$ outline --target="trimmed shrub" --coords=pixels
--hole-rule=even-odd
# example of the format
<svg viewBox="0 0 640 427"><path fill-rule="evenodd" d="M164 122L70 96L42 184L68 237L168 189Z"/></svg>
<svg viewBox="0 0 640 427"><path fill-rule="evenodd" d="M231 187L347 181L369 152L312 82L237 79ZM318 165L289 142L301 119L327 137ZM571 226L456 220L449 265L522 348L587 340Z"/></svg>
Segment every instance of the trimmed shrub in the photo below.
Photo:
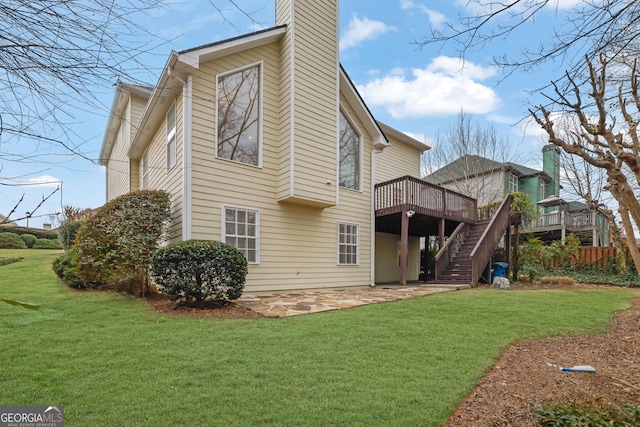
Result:
<svg viewBox="0 0 640 427"><path fill-rule="evenodd" d="M21 239L20 235L10 232L2 232L0 235L0 249L26 249L27 247L26 243Z"/></svg>
<svg viewBox="0 0 640 427"><path fill-rule="evenodd" d="M33 245L33 249L62 249L59 242L58 243L58 239L37 239Z"/></svg>
<svg viewBox="0 0 640 427"><path fill-rule="evenodd" d="M20 236L23 241L24 241L28 248L32 248L34 244L38 238L34 235L33 234L25 233Z"/></svg>
<svg viewBox="0 0 640 427"><path fill-rule="evenodd" d="M170 216L170 195L164 191L150 191L146 190L126 194L110 201L101 207L89 218L83 222L77 231L73 247L75 256L74 261L78 267L78 277L85 284L103 284L111 288L128 292L133 294L144 295L148 289L149 269L153 255L157 249Z"/></svg>
<svg viewBox="0 0 640 427"><path fill-rule="evenodd" d="M60 244L65 251L68 251L73 244L76 235L78 230L82 224L82 221L71 221L65 222L58 228L58 240Z"/></svg>
<svg viewBox="0 0 640 427"><path fill-rule="evenodd" d="M0 232L9 232L14 233L19 235L28 234L33 234L38 238L53 239L57 239L57 231L51 230L47 230L35 228L31 228L15 226L6 226L6 225L2 227Z"/></svg>
<svg viewBox="0 0 640 427"><path fill-rule="evenodd" d="M188 240L159 249L153 257L152 272L154 280L159 290L168 294L176 299L181 298L188 302L200 303L206 299L218 303L224 303L239 298L242 293L248 271L247 262L243 254L232 246L218 241Z"/></svg>
<svg viewBox="0 0 640 427"><path fill-rule="evenodd" d="M67 251L54 260L52 268L56 275L60 278L62 282L71 287L78 288L83 288L87 286L79 279L78 274L77 266L74 262L74 255L71 251Z"/></svg>
<svg viewBox="0 0 640 427"><path fill-rule="evenodd" d="M4 258L0 258L0 266L7 265L17 262L23 262L24 260L24 258L10 258L2 257Z"/></svg>

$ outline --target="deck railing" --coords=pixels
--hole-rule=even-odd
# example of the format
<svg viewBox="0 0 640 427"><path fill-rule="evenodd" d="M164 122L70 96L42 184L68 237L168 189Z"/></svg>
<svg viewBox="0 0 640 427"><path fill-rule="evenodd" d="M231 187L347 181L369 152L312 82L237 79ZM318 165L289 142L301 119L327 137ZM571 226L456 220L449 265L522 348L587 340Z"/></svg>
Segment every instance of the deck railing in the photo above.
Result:
<svg viewBox="0 0 640 427"><path fill-rule="evenodd" d="M426 182L409 176L405 176L389 181L384 182L375 185L375 206L376 216L388 215L410 209L418 213L435 217L455 220L468 223L475 223L477 219L477 209L476 200L464 195Z"/></svg>
<svg viewBox="0 0 640 427"><path fill-rule="evenodd" d="M537 218L525 224L523 228L527 229L546 228L558 226L559 227L563 225L569 228L594 227L597 226L597 214L594 212L585 212L571 213L564 211L557 211L539 215Z"/></svg>
<svg viewBox="0 0 640 427"><path fill-rule="evenodd" d="M460 223L454 231L449 237L445 243L435 256L435 280L439 279L440 275L453 260L454 259L469 233L471 229L471 225L464 223Z"/></svg>
<svg viewBox="0 0 640 427"><path fill-rule="evenodd" d="M472 264L472 282L476 284L484 268L489 262L494 251L500 239L510 224L510 208L513 197L510 193L503 201L485 229L479 240L471 252L470 257Z"/></svg>

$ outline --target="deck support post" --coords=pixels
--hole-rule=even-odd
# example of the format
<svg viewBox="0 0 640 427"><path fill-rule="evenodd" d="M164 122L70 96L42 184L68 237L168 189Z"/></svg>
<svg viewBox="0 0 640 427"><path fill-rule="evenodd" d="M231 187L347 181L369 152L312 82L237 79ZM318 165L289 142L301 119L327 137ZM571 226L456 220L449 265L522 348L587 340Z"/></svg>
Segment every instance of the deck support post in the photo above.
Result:
<svg viewBox="0 0 640 427"><path fill-rule="evenodd" d="M446 228L445 219L441 217L439 224L439 232L438 239L439 248L443 247L445 243L445 226Z"/></svg>
<svg viewBox="0 0 640 427"><path fill-rule="evenodd" d="M404 209L402 213L401 226L401 234L400 267L400 285L405 286L407 283L407 274L408 252L408 240L409 218L408 211Z"/></svg>

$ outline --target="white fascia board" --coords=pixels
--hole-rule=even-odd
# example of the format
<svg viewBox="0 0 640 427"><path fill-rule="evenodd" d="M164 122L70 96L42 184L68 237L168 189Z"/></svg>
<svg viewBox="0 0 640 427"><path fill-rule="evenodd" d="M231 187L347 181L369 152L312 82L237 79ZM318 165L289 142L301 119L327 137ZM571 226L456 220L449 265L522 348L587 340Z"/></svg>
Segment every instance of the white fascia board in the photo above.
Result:
<svg viewBox="0 0 640 427"><path fill-rule="evenodd" d="M431 147L413 138L408 135L381 122L378 122L384 133L412 147L419 149L421 153L430 149Z"/></svg>
<svg viewBox="0 0 640 427"><path fill-rule="evenodd" d="M159 121L163 119L166 108L162 108L162 104L166 102L167 95L175 96L177 89L168 84L173 70L177 62L178 55L174 50L170 55L157 84L153 91L137 125L135 132L132 137L131 144L127 154L129 158L136 159L141 158L145 148L148 144ZM178 83L179 90L182 91L182 83Z"/></svg>
<svg viewBox="0 0 640 427"><path fill-rule="evenodd" d="M192 50L184 51L178 54L178 61L192 68L198 69L200 64L218 58L269 44L278 40L286 33L286 27L282 26L273 29L216 43Z"/></svg>
<svg viewBox="0 0 640 427"><path fill-rule="evenodd" d="M341 67L340 72L340 90L363 123L365 128L372 138L374 149L381 150L389 146L390 144L377 122L373 117L343 69Z"/></svg>
<svg viewBox="0 0 640 427"><path fill-rule="evenodd" d="M125 90L122 83L118 82L110 111L108 120L103 139L99 156L99 164L105 165L109 158L117 137L118 131L122 121L122 115L126 107L129 97L129 93Z"/></svg>

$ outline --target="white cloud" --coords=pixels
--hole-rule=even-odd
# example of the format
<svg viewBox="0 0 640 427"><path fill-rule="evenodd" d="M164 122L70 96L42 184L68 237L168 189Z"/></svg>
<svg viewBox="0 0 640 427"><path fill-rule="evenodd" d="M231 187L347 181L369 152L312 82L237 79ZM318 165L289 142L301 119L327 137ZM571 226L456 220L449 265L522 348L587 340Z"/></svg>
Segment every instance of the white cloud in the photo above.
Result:
<svg viewBox="0 0 640 427"><path fill-rule="evenodd" d="M457 7L465 9L473 15L480 13L493 13L504 7L504 3L500 3L490 0L456 0L455 4ZM550 0L545 6L545 10L553 11L556 10L569 10L581 5L585 5L585 0ZM501 15L508 18L509 13L521 13L528 10L533 10L537 9L537 5L532 5L532 2L516 2L509 10L508 12L502 12Z"/></svg>
<svg viewBox="0 0 640 427"><path fill-rule="evenodd" d="M25 184L33 188L56 188L62 184L62 180L52 176L48 175L43 175L41 176L29 178Z"/></svg>
<svg viewBox="0 0 640 427"><path fill-rule="evenodd" d="M435 141L424 134L420 133L420 134L407 131L402 131L402 133L406 135L431 147L435 144Z"/></svg>
<svg viewBox="0 0 640 427"><path fill-rule="evenodd" d="M467 61L463 63L460 59L441 56L433 59L427 67L420 69L412 69L410 73L406 71L395 69L393 73L357 87L368 105L384 107L395 119L456 114L462 109L473 114L486 114L498 108L501 101L493 89L477 82L496 75L496 70L492 67L483 67Z"/></svg>
<svg viewBox="0 0 640 427"><path fill-rule="evenodd" d="M339 45L341 50L356 46L367 40L373 40L382 34L391 31L396 31L397 27L389 26L380 21L371 20L365 17L362 20L355 15L349 22L344 33L340 38Z"/></svg>
<svg viewBox="0 0 640 427"><path fill-rule="evenodd" d="M432 27L437 28L441 28L446 21L446 16L441 13L431 9L422 4L417 3L411 0L401 0L401 9L418 9L426 14Z"/></svg>

